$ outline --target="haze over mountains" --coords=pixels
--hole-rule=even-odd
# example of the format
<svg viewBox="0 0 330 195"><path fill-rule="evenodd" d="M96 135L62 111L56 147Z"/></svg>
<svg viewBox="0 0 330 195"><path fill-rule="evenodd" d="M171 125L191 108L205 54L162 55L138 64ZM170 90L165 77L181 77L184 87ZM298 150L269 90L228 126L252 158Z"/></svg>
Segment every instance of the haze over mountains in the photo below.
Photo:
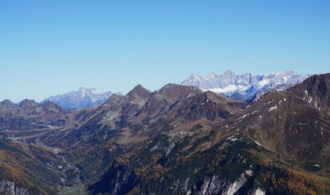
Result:
<svg viewBox="0 0 330 195"><path fill-rule="evenodd" d="M271 90L252 103L241 102L210 91L205 91L193 86L167 84L160 89L152 92L139 85L123 96L113 94L101 105L75 110L65 110L50 102L40 104L28 99L17 104L7 101L0 102L0 193L11 194L178 194L330 194L330 73L312 76L288 89L279 91Z"/></svg>

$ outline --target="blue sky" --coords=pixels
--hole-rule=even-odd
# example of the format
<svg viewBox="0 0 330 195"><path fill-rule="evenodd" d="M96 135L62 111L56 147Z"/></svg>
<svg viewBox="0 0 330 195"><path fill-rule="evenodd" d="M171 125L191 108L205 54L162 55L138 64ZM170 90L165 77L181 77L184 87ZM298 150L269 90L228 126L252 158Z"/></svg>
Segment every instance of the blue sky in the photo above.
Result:
<svg viewBox="0 0 330 195"><path fill-rule="evenodd" d="M138 0L94 0L28 0L0 0L0 92L0 100L10 99L16 102L26 98L41 100L49 96L77 89L82 86L95 88L99 91L120 91L125 93L138 83L153 91L170 82L179 83L193 72L205 75L211 72L219 74L226 70L231 70L237 73L249 72L259 74L290 69L303 73L321 73L330 72L330 1L326 0L258 0L243 1L197 0Z"/></svg>

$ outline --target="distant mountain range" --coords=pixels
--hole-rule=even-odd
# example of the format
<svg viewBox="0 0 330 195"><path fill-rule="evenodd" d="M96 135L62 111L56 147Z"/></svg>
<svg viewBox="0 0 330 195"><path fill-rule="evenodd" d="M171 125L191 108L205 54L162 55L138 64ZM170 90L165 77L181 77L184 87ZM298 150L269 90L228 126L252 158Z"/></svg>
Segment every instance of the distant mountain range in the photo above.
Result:
<svg viewBox="0 0 330 195"><path fill-rule="evenodd" d="M263 95L270 91L283 91L296 84L300 83L311 75L298 74L293 71L284 71L261 75L254 75L250 73L246 73L241 75L237 75L230 71L226 71L222 74L218 75L212 73L205 77L204 77L194 72L190 77L184 80L180 85L193 86L205 91L211 91L218 94L221 94L239 101L252 102L258 99ZM49 101L58 105L65 109L79 109L103 104L113 93L110 91L103 93L98 93L94 88L83 88L83 87L78 90L50 97L42 101L42 103ZM121 95L120 93L116 93L117 95Z"/></svg>
<svg viewBox="0 0 330 195"><path fill-rule="evenodd" d="M83 88L83 87L78 90L54 96L52 96L42 101L43 102L48 102L46 101L52 102L60 106L65 109L77 109L89 107L102 104L103 103L110 97L113 93L110 91L104 93L100 93L95 90L97 89L91 88Z"/></svg>
<svg viewBox="0 0 330 195"><path fill-rule="evenodd" d="M260 95L267 91L277 90L278 91L284 90L296 84L300 83L304 80L311 75L298 74L293 71L288 70L288 71L277 72L261 75L254 75L250 73L246 73L241 75L237 75L230 71L225 71L223 74L217 75L213 73L210 74L205 77L203 77L196 73L194 73L180 84L190 86L195 86L203 90L207 90L230 97L237 100L242 101L252 102L259 98Z"/></svg>

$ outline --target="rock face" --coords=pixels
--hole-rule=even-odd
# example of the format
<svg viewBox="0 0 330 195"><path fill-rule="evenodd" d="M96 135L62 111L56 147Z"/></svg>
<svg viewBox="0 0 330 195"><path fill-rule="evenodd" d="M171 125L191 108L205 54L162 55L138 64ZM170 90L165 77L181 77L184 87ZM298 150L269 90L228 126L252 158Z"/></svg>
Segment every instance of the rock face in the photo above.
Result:
<svg viewBox="0 0 330 195"><path fill-rule="evenodd" d="M326 111L329 115L330 111L330 92L329 88L330 84L330 74L325 74L323 75L315 75L307 79L301 84L295 86L290 89L289 91L291 91L298 95L298 96L303 97L303 100L313 105L316 109Z"/></svg>
<svg viewBox="0 0 330 195"><path fill-rule="evenodd" d="M9 195L29 195L28 189L16 186L15 183L7 180L3 180L1 181L0 182L0 194Z"/></svg>
<svg viewBox="0 0 330 195"><path fill-rule="evenodd" d="M195 86L203 90L208 90L220 94L222 94L237 100L251 102L255 101L259 97L254 97L264 91L275 90L283 90L296 84L300 83L310 75L303 75L297 74L292 71L288 71L278 72L262 75L253 75L250 73L246 73L241 75L237 75L231 71L227 71L220 75L217 75L212 73L205 77L203 77L195 73L181 83L182 85L186 85Z"/></svg>

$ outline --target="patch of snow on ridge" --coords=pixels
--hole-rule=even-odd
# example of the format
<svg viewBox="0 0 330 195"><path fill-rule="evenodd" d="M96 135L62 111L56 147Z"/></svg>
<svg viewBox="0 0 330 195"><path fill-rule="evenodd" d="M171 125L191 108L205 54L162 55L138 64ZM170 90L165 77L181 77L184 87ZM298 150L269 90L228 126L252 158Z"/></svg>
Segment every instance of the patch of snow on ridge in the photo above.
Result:
<svg viewBox="0 0 330 195"><path fill-rule="evenodd" d="M238 140L235 136L235 135L228 137L227 139L233 142L237 141Z"/></svg>
<svg viewBox="0 0 330 195"><path fill-rule="evenodd" d="M311 103L313 99L313 97L309 97L308 103Z"/></svg>
<svg viewBox="0 0 330 195"><path fill-rule="evenodd" d="M253 175L253 171L251 170L246 170L245 173L246 175L251 176Z"/></svg>
<svg viewBox="0 0 330 195"><path fill-rule="evenodd" d="M240 178L230 185L228 189L227 188L226 192L223 193L226 195L233 195L244 185L247 180L244 176L244 172L240 177Z"/></svg>
<svg viewBox="0 0 330 195"><path fill-rule="evenodd" d="M207 90L214 92L215 93L228 93L239 90L243 91L248 89L248 86L238 85L239 86L234 85L230 85L224 88L212 88Z"/></svg>
<svg viewBox="0 0 330 195"><path fill-rule="evenodd" d="M262 146L260 143L254 140L253 140L257 145Z"/></svg>
<svg viewBox="0 0 330 195"><path fill-rule="evenodd" d="M265 191L264 191L259 188L254 192L254 195L265 195L266 194Z"/></svg>
<svg viewBox="0 0 330 195"><path fill-rule="evenodd" d="M262 87L269 83L271 81L269 79L265 79L259 82L259 86Z"/></svg>
<svg viewBox="0 0 330 195"><path fill-rule="evenodd" d="M241 118L243 119L247 116L249 115L247 114L243 115Z"/></svg>
<svg viewBox="0 0 330 195"><path fill-rule="evenodd" d="M275 106L274 106L268 109L270 110L268 110L269 112L277 109L278 108L276 104Z"/></svg>

